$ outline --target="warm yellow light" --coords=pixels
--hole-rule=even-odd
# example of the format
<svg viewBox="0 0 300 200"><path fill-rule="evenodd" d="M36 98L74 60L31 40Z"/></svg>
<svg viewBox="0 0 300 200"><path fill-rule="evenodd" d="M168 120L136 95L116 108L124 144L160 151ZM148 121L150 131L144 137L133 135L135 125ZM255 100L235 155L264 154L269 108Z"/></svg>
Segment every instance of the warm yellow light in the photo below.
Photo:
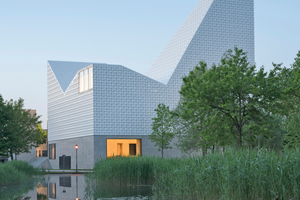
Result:
<svg viewBox="0 0 300 200"><path fill-rule="evenodd" d="M75 149L78 149L79 146L76 144L75 147Z"/></svg>
<svg viewBox="0 0 300 200"><path fill-rule="evenodd" d="M140 155L141 157L141 139L107 139L107 157L120 156L125 156L123 157L132 156L136 156ZM133 145L131 144L135 144L136 149L135 150L136 155L131 155L130 152L130 145Z"/></svg>

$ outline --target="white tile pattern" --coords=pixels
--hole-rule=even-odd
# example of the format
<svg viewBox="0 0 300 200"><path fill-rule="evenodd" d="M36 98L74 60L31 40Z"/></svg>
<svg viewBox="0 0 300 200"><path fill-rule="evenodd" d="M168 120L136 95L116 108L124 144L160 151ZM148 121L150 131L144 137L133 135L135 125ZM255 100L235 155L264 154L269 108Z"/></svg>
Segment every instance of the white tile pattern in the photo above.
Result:
<svg viewBox="0 0 300 200"><path fill-rule="evenodd" d="M182 82L182 76L187 75L200 60L206 61L209 66L213 63L218 63L225 51L236 46L248 52L249 61L254 64L254 0L201 0L192 13L150 69L146 76L119 65L93 64L94 76L94 89L79 94L78 87L78 71L82 68L86 67L92 63L52 62L48 65L48 120L49 141L92 135L113 135L117 136L142 135L151 135L151 120L155 115L154 110L159 103L164 103L172 108L176 105L179 99L179 92ZM55 74L50 68L55 65ZM70 67L72 72L68 75ZM58 81L55 76L60 77Z"/></svg>
<svg viewBox="0 0 300 200"><path fill-rule="evenodd" d="M52 70L50 65L48 63L47 72L47 78L48 83L47 87L48 103L48 141L58 140L83 136L94 135L93 124L93 89L79 94L78 73L74 77L65 93L63 91L57 79ZM63 64L61 67L63 68Z"/></svg>

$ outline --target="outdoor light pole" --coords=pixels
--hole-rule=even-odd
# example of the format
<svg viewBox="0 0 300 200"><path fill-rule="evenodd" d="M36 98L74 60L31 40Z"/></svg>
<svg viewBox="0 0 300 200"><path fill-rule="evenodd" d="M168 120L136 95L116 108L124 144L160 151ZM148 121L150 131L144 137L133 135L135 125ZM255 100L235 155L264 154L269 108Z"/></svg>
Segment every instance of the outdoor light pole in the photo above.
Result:
<svg viewBox="0 0 300 200"><path fill-rule="evenodd" d="M78 176L76 174L76 200L79 200L78 195Z"/></svg>
<svg viewBox="0 0 300 200"><path fill-rule="evenodd" d="M76 174L78 172L77 161L77 150L79 146L77 144L75 145L76 153Z"/></svg>

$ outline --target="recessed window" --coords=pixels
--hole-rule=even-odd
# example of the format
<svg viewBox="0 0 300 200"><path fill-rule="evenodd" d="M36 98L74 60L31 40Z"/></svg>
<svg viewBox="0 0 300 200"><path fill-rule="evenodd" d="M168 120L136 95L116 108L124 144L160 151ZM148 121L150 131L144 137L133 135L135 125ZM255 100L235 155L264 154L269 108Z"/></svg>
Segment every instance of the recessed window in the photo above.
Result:
<svg viewBox="0 0 300 200"><path fill-rule="evenodd" d="M91 67L84 69L85 70L79 72L79 92L83 92L93 88L93 67Z"/></svg>
<svg viewBox="0 0 300 200"><path fill-rule="evenodd" d="M84 86L83 88L84 84L84 81L83 72L82 70L79 74L79 91L82 92L84 91Z"/></svg>
<svg viewBox="0 0 300 200"><path fill-rule="evenodd" d="M56 144L49 144L49 159L56 159Z"/></svg>
<svg viewBox="0 0 300 200"><path fill-rule="evenodd" d="M136 156L136 144L129 144L129 155L134 156Z"/></svg>
<svg viewBox="0 0 300 200"><path fill-rule="evenodd" d="M136 156L141 155L141 139L107 139L107 157L124 156Z"/></svg>
<svg viewBox="0 0 300 200"><path fill-rule="evenodd" d="M93 67L89 68L89 89L92 89L93 87L93 68L91 68Z"/></svg>

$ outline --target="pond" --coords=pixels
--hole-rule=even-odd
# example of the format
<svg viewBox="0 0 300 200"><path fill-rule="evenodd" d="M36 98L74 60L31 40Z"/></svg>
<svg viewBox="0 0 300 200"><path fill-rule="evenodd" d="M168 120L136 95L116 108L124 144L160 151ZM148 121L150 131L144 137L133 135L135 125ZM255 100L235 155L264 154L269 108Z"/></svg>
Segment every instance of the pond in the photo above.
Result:
<svg viewBox="0 0 300 200"><path fill-rule="evenodd" d="M38 177L27 182L22 184L0 187L0 199L7 200L50 200L54 199L63 200L78 200L111 199L151 199L152 193L151 186L146 186L112 185L108 184L108 185L99 187L94 184L87 183L84 175L46 175L44 176ZM95 185L92 187L89 185Z"/></svg>

